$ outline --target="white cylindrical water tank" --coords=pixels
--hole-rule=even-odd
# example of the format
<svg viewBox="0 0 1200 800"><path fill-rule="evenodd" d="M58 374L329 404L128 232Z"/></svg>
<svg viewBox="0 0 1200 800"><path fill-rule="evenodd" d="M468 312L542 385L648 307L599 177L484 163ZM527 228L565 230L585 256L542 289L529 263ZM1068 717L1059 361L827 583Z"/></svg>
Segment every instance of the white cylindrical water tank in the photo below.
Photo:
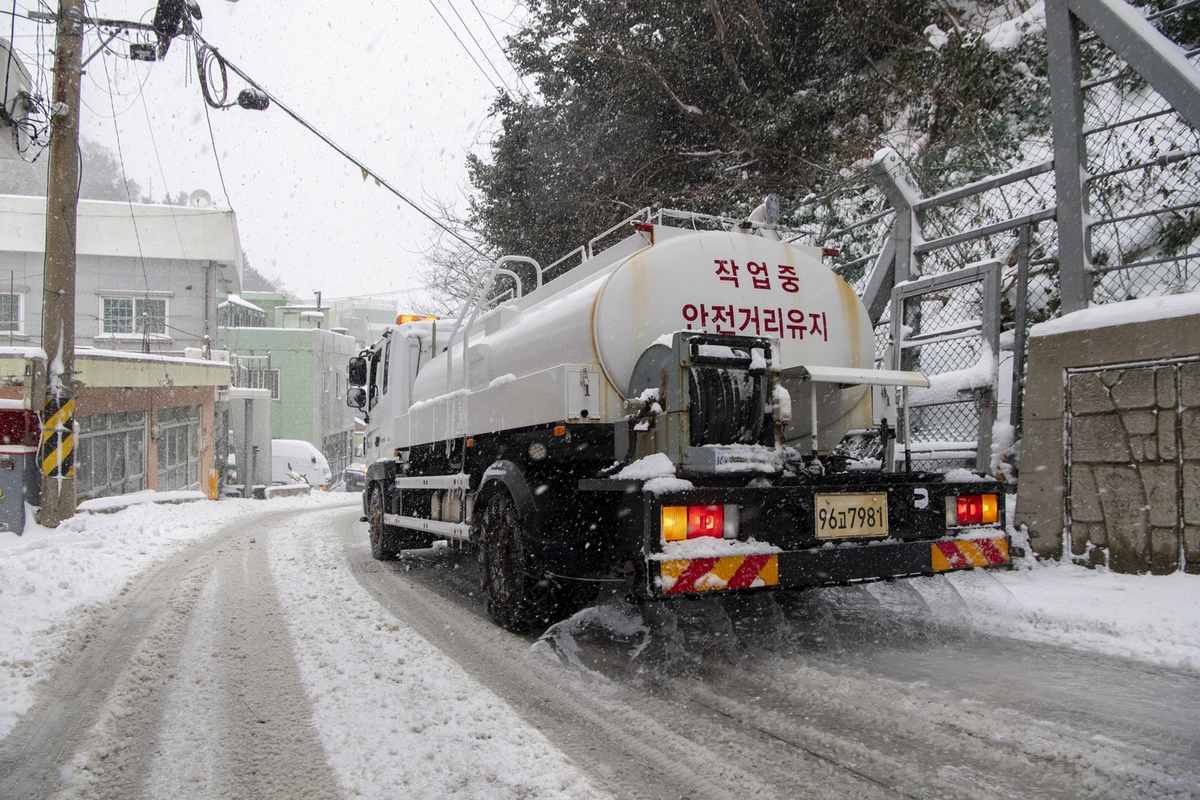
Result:
<svg viewBox="0 0 1200 800"><path fill-rule="evenodd" d="M487 334L485 323L478 323L470 338L467 359L470 389L482 388L503 375L523 376L561 364L599 364L613 387L624 397L637 359L646 348L681 329L777 338L781 344L782 367L808 365L871 368L874 355L872 328L865 307L848 284L820 263L818 249L790 245L757 236L723 232L679 233L674 229L669 236L572 287L524 307L496 312L504 323ZM454 347L452 377L447 383L445 352L421 369L414 386L413 401L426 400L462 388L463 353L460 340ZM819 406L822 421L840 418L859 402L864 389L825 392Z"/></svg>

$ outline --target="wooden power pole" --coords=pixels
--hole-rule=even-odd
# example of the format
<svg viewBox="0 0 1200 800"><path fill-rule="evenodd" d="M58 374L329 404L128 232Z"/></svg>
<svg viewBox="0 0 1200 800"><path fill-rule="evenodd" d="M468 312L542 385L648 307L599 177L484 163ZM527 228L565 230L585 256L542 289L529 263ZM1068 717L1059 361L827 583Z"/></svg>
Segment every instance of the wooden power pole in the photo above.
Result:
<svg viewBox="0 0 1200 800"><path fill-rule="evenodd" d="M42 328L42 339L47 358L46 392L42 402L42 431L39 458L41 469L41 524L51 528L74 515L75 504L74 433L75 382L74 378L76 251L78 191L80 174L79 153L81 80L84 14L81 0L60 0L56 35L53 115L48 178Z"/></svg>

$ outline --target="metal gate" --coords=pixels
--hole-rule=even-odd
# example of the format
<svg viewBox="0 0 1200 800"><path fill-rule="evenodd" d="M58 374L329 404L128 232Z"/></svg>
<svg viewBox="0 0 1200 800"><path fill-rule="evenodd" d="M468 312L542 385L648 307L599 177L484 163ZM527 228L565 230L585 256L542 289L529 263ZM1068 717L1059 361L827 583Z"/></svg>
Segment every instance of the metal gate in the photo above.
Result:
<svg viewBox="0 0 1200 800"><path fill-rule="evenodd" d="M1075 557L1092 564L1106 565L1118 572L1168 574L1200 560L1200 360L1192 358L1067 370L1065 410L1066 445L1064 453L1067 505L1065 519L1068 542Z"/></svg>
<svg viewBox="0 0 1200 800"><path fill-rule="evenodd" d="M892 291L891 310L892 369L923 371L931 380L930 389L909 391L910 428L891 449L892 468L900 461L917 469L943 471L964 467L989 472L992 454L992 430L996 415L1000 319L1000 262L993 260L966 266L954 271L901 283Z"/></svg>

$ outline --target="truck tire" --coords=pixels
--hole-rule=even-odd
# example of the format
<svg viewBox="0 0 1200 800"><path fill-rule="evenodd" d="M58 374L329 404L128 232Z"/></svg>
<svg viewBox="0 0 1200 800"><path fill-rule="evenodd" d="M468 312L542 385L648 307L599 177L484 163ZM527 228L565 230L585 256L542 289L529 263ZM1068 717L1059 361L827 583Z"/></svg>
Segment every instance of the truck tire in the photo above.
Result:
<svg viewBox="0 0 1200 800"><path fill-rule="evenodd" d="M368 486L369 498L367 503L368 509L367 517L372 555L374 559L384 561L394 560L398 557L399 551L403 548L399 529L384 523L384 505L382 488L377 486Z"/></svg>
<svg viewBox="0 0 1200 800"><path fill-rule="evenodd" d="M480 552L481 581L488 612L497 625L514 632L525 632L540 624L547 625L560 618L559 599L553 586L542 576L531 574L520 517L516 504L507 490L498 490L487 499L481 521Z"/></svg>
<svg viewBox="0 0 1200 800"><path fill-rule="evenodd" d="M554 580L533 564L528 552L528 546L517 505L507 490L499 489L488 496L480 519L479 553L482 590L489 615L500 626L514 632L524 632L539 626L547 626L568 616L595 598L595 585L584 582Z"/></svg>

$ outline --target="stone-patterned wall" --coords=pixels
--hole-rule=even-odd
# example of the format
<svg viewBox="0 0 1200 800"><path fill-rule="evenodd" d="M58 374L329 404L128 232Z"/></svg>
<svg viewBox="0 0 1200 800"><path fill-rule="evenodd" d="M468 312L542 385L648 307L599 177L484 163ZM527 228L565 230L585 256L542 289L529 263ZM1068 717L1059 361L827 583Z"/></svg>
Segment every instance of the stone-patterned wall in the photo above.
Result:
<svg viewBox="0 0 1200 800"><path fill-rule="evenodd" d="M1067 516L1073 555L1106 564L1118 572L1167 574L1178 569L1183 548L1193 572L1200 568L1200 362L1135 365L1117 369L1068 371L1067 464L1069 487Z"/></svg>
<svg viewBox="0 0 1200 800"><path fill-rule="evenodd" d="M1104 564L1119 572L1174 572L1183 562L1188 572L1200 574L1200 321L1194 294L1132 301L1119 310L1109 307L1083 310L1062 321L1034 327L1030 340L1015 524L1028 532L1031 547L1041 558L1070 558Z"/></svg>

